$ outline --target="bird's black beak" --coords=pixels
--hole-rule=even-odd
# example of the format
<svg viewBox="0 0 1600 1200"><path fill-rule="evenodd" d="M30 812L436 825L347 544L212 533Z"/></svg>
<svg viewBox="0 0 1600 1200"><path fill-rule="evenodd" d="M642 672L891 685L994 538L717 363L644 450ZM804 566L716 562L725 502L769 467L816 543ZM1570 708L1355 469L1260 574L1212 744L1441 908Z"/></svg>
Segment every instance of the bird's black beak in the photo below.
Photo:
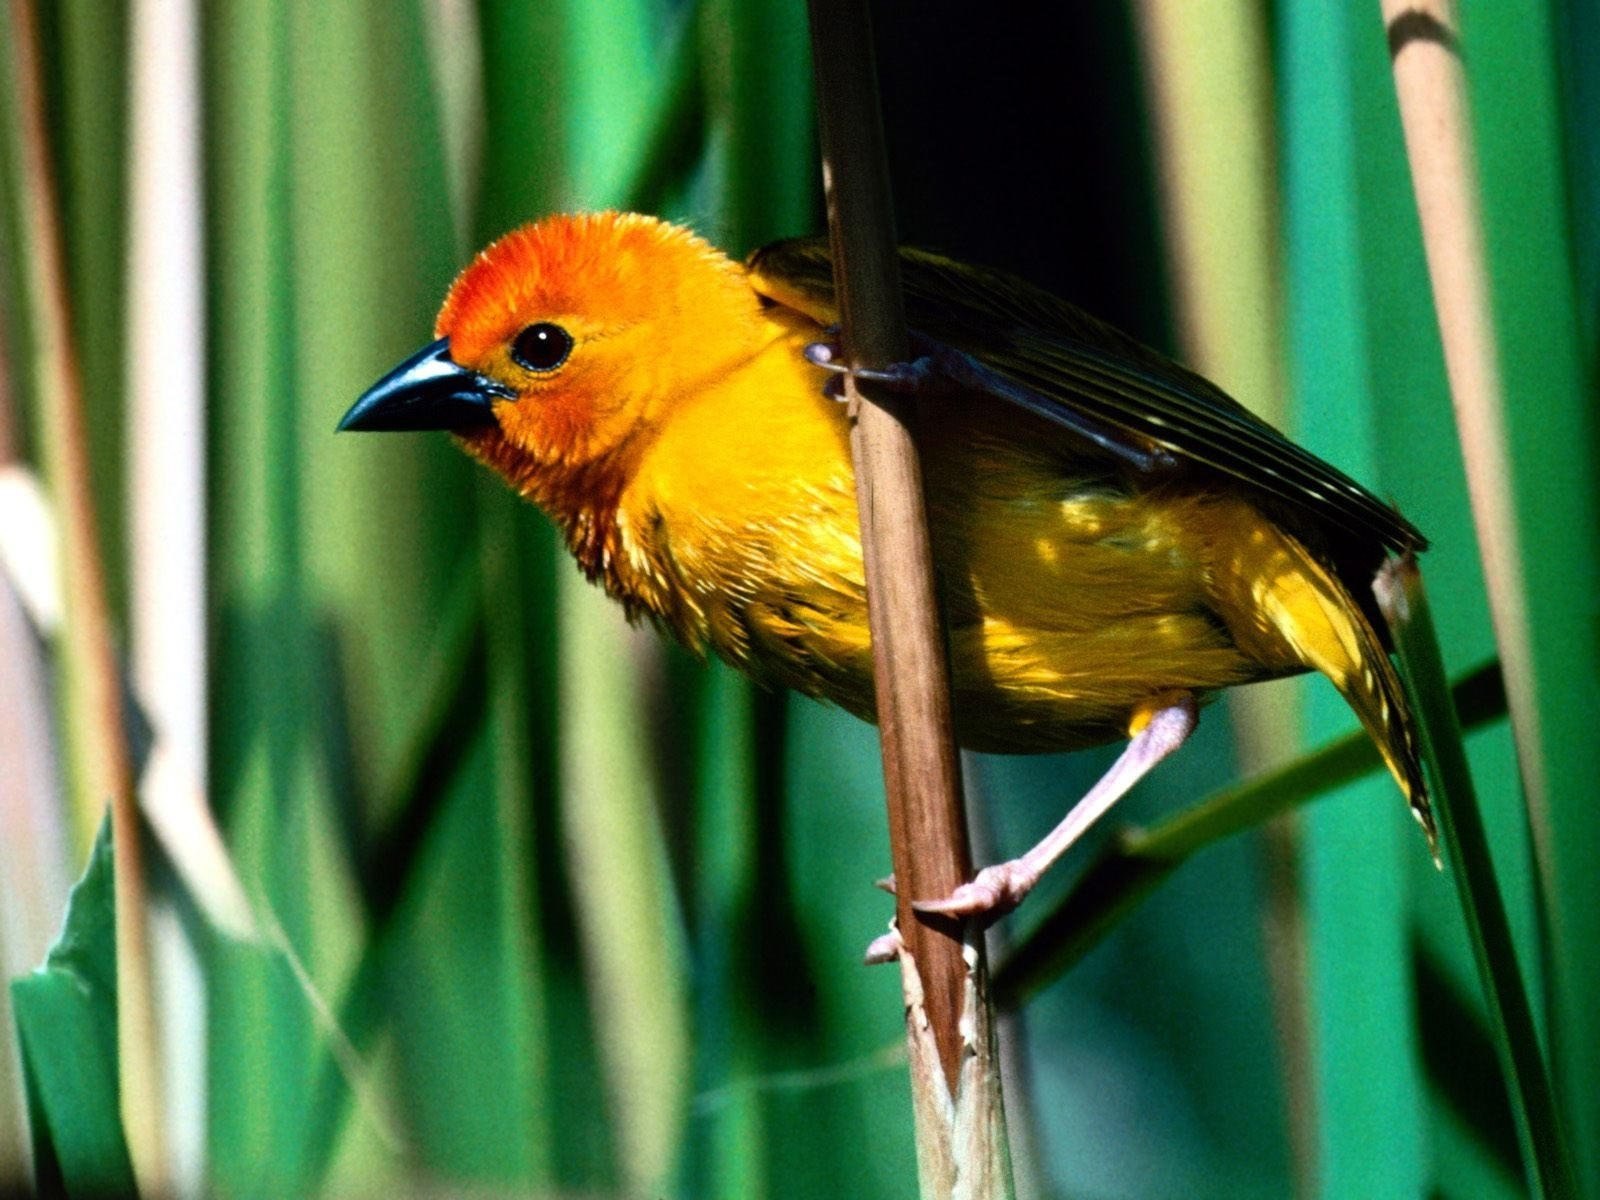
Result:
<svg viewBox="0 0 1600 1200"><path fill-rule="evenodd" d="M368 389L339 422L337 431L407 431L430 430L464 431L494 424L493 401L513 397L511 390L473 371L461 367L449 357L449 339L440 339L406 360Z"/></svg>

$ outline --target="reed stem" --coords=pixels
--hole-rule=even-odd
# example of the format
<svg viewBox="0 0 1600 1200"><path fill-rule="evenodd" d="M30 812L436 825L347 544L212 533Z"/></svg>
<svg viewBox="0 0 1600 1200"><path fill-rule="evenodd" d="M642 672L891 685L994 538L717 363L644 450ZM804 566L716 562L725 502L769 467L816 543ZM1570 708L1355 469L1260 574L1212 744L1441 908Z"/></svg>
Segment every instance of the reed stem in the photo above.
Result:
<svg viewBox="0 0 1600 1200"><path fill-rule="evenodd" d="M37 16L30 0L11 0L11 25L22 161L24 270L34 333L30 354L41 422L41 449L59 520L65 618L62 633L67 722L73 745L73 787L80 834L99 822L102 805L110 804L115 870L115 919L120 1116L136 1176L145 1195L167 1194L170 1182L147 924L143 852L119 673L115 654L90 471L82 387L74 345L63 242L47 126Z"/></svg>
<svg viewBox="0 0 1600 1200"><path fill-rule="evenodd" d="M874 672L897 900L922 1195L1009 1196L1011 1182L981 933L912 911L913 899L947 896L972 873L951 715L950 676L927 521L925 493L915 436L918 419L916 399L859 387L851 374L846 378L874 660ZM809 8L828 215L845 353L852 369L887 366L909 357L870 24L861 0L811 0Z"/></svg>

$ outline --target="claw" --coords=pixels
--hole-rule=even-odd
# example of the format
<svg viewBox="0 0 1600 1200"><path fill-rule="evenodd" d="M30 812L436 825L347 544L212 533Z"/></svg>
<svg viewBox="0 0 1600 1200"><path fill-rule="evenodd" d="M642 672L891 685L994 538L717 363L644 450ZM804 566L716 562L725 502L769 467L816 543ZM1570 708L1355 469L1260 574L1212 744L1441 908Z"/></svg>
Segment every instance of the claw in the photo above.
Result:
<svg viewBox="0 0 1600 1200"><path fill-rule="evenodd" d="M835 342L818 341L808 344L803 351L804 357L813 365L831 372L823 387L824 397L841 402L845 401L844 382L850 370L843 360L840 346Z"/></svg>
<svg viewBox="0 0 1600 1200"><path fill-rule="evenodd" d="M851 370L845 359L836 326L828 328L823 339L806 346L803 353L808 362L834 374L824 388L824 394L835 399L843 399L842 378L852 374L900 393L929 397L986 396L1041 413L1050 420L1073 429L1085 439L1144 473L1169 470L1176 461L1169 449L1136 436L1039 393L964 352L910 330L911 361L892 364L884 368Z"/></svg>
<svg viewBox="0 0 1600 1200"><path fill-rule="evenodd" d="M891 874L875 881L874 886L891 895L896 895L896 883L894 874Z"/></svg>
<svg viewBox="0 0 1600 1200"><path fill-rule="evenodd" d="M813 365L833 373L841 378L849 375L888 387L898 392L910 392L925 386L935 375L936 365L930 356L922 356L910 362L891 364L883 369L867 368L852 369L844 359L842 349L837 342L819 341L808 344L803 351L804 357ZM834 381L830 381L827 394L835 396Z"/></svg>
<svg viewBox="0 0 1600 1200"><path fill-rule="evenodd" d="M919 912L962 918L982 917L986 924L1015 909L1032 889L1038 878L1019 859L985 868L971 881L960 886L944 899L928 901L913 901L912 908Z"/></svg>
<svg viewBox="0 0 1600 1200"><path fill-rule="evenodd" d="M818 341L807 344L803 350L804 357L813 365L835 372L844 373L849 369L842 361L841 347L836 342L826 341Z"/></svg>
<svg viewBox="0 0 1600 1200"><path fill-rule="evenodd" d="M1131 742L1108 771L1049 834L1020 858L982 869L973 880L958 887L945 899L912 902L915 911L959 918L978 918L986 924L1018 906L1042 875L1148 771L1181 746L1193 730L1197 719L1196 702L1189 693L1166 693L1155 696L1136 707L1130 718Z"/></svg>
<svg viewBox="0 0 1600 1200"><path fill-rule="evenodd" d="M879 965L897 961L904 947L897 925L892 923L888 931L872 941L865 952L864 961L865 965Z"/></svg>

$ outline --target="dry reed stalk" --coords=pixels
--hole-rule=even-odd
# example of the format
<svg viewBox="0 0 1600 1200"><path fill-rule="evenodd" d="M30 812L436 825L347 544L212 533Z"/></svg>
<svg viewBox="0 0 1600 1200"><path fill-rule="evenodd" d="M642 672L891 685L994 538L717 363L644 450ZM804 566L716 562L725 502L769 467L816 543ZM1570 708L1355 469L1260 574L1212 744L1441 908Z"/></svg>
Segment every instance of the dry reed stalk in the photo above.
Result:
<svg viewBox="0 0 1600 1200"><path fill-rule="evenodd" d="M34 336L31 358L41 423L41 447L59 518L63 595L67 606L62 641L74 775L81 835L98 822L98 805L110 804L115 880L120 1112L130 1156L142 1193L164 1196L171 1188L162 1117L164 1111L146 918L145 873L118 668L115 655L88 463L86 419L72 333L63 248L47 129L36 14L30 0L11 0L11 26L20 141L26 288Z"/></svg>
<svg viewBox="0 0 1600 1200"><path fill-rule="evenodd" d="M1000 1197L1012 1194L1001 1089L981 932L913 912L913 899L946 896L970 877L971 864L951 716L950 677L928 528L923 480L914 434L918 413L914 399L859 387L849 373L845 379L867 583L875 682L897 903L921 1189L923 1197ZM812 0L809 6L825 187L845 353L851 368L884 367L909 357L870 26L861 0Z"/></svg>
<svg viewBox="0 0 1600 1200"><path fill-rule="evenodd" d="M235 909L247 909L206 801L208 677L205 600L205 342L199 21L195 0L136 0L130 11L129 222L127 288L127 429L130 603L130 678L156 742L139 783L140 804L204 906L216 891L231 892ZM159 985L166 1130L174 1186L187 1195L200 1194L204 1176L207 1094L205 984L197 954L168 904L150 913L154 977Z"/></svg>
<svg viewBox="0 0 1600 1200"><path fill-rule="evenodd" d="M1452 5L1444 0L1380 0L1388 32L1399 104L1475 525L1527 798L1538 839L1549 838L1541 820L1545 797L1530 631L1522 587L1524 555L1516 525L1502 387L1493 327L1476 166Z"/></svg>

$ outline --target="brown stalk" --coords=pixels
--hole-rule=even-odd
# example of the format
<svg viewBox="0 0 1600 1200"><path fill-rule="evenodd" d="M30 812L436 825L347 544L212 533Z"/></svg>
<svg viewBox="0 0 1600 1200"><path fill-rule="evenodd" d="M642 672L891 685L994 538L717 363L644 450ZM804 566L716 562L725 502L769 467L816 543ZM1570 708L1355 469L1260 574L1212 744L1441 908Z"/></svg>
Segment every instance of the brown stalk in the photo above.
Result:
<svg viewBox="0 0 1600 1200"><path fill-rule="evenodd" d="M992 1014L981 933L913 911L912 900L945 896L970 877L971 863L951 715L950 678L915 435L919 414L915 398L860 387L847 374L845 391L852 418L852 445L865 567L897 910L921 1193L925 1197L1010 1197L1011 1179ZM845 354L852 370L901 363L909 356L870 27L863 0L811 0L809 8L825 185Z"/></svg>
<svg viewBox="0 0 1600 1200"><path fill-rule="evenodd" d="M92 813L100 803L110 803L115 880L120 1106L125 1136L142 1193L164 1195L170 1182L160 1120L162 1107L145 905L144 869L123 705L99 548L87 450L87 428L72 329L53 168L46 126L37 24L30 0L11 0L11 26L20 139L25 271L34 343L29 348L40 417L41 451L58 514L65 618L61 638L66 681L68 736L75 739L74 782L79 812Z"/></svg>
<svg viewBox="0 0 1600 1200"><path fill-rule="evenodd" d="M921 973L929 1021L950 1086L955 1088L960 1056L959 1016L965 974L958 922L923 918L910 907L912 899L944 897L971 876L957 753L953 743L948 667L936 590L922 475L914 435L918 415L915 399L886 393L846 377L846 393L852 416L852 443L867 581L877 703L901 937ZM810 10L827 207L845 349L851 368L880 368L909 358L870 31L864 9L856 0L812 0Z"/></svg>

